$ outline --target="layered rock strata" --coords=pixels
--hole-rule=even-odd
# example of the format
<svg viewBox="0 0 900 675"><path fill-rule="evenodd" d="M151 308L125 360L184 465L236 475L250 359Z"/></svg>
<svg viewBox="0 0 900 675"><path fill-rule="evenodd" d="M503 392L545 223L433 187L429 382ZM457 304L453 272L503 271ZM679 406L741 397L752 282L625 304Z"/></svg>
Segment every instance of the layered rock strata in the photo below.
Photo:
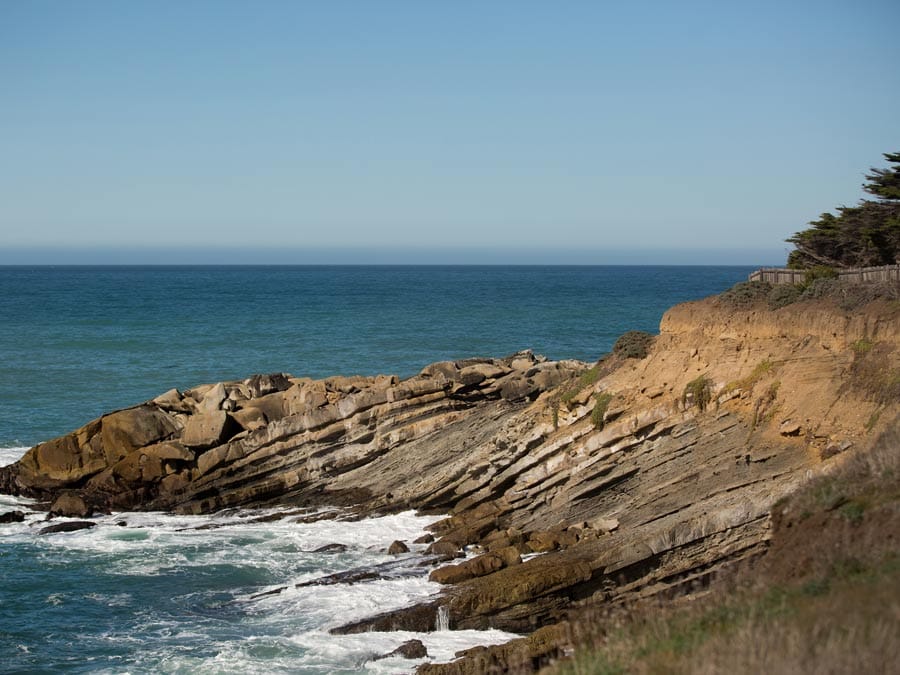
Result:
<svg viewBox="0 0 900 675"><path fill-rule="evenodd" d="M258 375L243 381L199 386L185 392L171 390L146 403L103 416L72 433L36 446L14 465L0 469L0 489L6 492L47 499L72 489L95 508L173 510L184 513L205 513L227 507L267 504L358 505L365 510L429 506L450 508L454 486L470 473L467 448L495 437L506 422L533 400L585 367L580 361L551 362L524 351L506 359L477 359L433 364L414 377L401 381L396 376L334 377L323 380L290 377L286 374Z"/></svg>
<svg viewBox="0 0 900 675"><path fill-rule="evenodd" d="M768 545L771 505L814 472L840 461L844 451L864 452L900 409L900 307L877 302L849 314L823 303L796 304L780 310L734 309L713 298L674 307L662 319L659 335L645 358L609 357L590 369L577 362L546 362L526 352L506 359L433 364L408 381L389 377L306 380L277 375L169 392L142 406L110 414L68 435L33 448L19 463L0 472L2 489L43 498L76 489L88 504L117 508L165 508L193 514L230 506L272 504L353 505L361 514L408 508L447 511L452 516L434 525L434 556L450 557L466 546L482 555L431 572L448 590L438 600L339 628L339 632L401 629L432 630L439 609L453 628L497 628L533 634L522 642L468 655L468 665L428 666L443 672L475 672L473 664L501 663L514 652L535 664L562 649L553 627L573 607L594 602L614 603L701 590L711 575L729 565L761 554Z"/></svg>

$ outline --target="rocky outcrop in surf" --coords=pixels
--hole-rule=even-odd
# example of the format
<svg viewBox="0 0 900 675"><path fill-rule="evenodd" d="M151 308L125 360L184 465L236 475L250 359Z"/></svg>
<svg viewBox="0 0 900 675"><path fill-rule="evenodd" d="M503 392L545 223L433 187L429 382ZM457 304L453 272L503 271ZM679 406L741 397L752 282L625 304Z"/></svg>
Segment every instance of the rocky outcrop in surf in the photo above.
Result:
<svg viewBox="0 0 900 675"><path fill-rule="evenodd" d="M770 536L772 506L814 472L840 461L844 451L865 452L900 410L900 307L878 301L848 312L826 301L801 302L775 311L755 305L736 307L717 297L673 307L662 319L659 336L635 350L620 350L594 365L546 361L526 352L507 358L437 363L404 382L392 377L305 380L280 374L169 392L141 406L109 414L68 435L33 448L19 463L0 471L0 486L7 491L47 498L72 489L94 508L170 509L193 514L241 505L350 505L360 514L412 508L448 512L451 516L433 525L432 556L450 563L430 574L448 590L439 599L337 628L337 632L404 629L433 631L438 614L450 628L500 628L531 635L522 641L467 655L467 665L425 666L429 672L478 672L474 664L505 663L513 656L537 664L564 648L556 625L571 609L593 602L616 604L695 591L720 570L763 554ZM471 553L465 561L448 560L464 547Z"/></svg>
<svg viewBox="0 0 900 675"><path fill-rule="evenodd" d="M401 381L396 376L342 377L314 380L279 374L254 376L242 381L200 386L183 393L173 389L141 405L110 413L65 436L37 445L12 467L0 468L0 485L6 492L46 499L73 490L95 509L159 509L190 513L210 512L226 507L277 503L311 505L364 505L364 509L417 507L450 508L457 487L471 472L467 449L497 435L505 423L531 401L586 367L577 361L551 362L525 351L504 359L477 359L431 364L417 376Z"/></svg>

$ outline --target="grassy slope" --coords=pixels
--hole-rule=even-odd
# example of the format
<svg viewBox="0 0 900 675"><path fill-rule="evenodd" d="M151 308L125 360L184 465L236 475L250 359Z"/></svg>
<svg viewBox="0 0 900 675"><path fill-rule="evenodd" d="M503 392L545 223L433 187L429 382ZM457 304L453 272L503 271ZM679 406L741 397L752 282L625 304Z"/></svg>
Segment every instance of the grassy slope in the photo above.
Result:
<svg viewBox="0 0 900 675"><path fill-rule="evenodd" d="M572 643L591 646L577 648L573 659L549 669L559 673L845 673L900 673L900 526L900 418L882 436L872 453L851 455L831 473L814 480L775 508L773 539L768 554L728 579L719 579L699 597L677 601L674 606L634 607L626 613L606 614L596 609L588 609L571 623Z"/></svg>

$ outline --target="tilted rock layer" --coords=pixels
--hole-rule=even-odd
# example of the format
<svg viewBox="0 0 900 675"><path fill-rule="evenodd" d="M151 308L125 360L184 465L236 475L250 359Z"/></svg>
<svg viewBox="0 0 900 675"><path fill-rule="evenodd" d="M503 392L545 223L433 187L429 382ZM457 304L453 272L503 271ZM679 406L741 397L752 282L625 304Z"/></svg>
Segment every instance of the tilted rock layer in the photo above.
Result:
<svg viewBox="0 0 900 675"><path fill-rule="evenodd" d="M38 445L16 464L0 471L0 489L45 498L73 489L96 507L160 509L196 514L236 505L354 505L362 514L409 508L449 511L452 515L434 526L435 554L451 554L465 545L478 544L485 555L431 574L449 589L440 600L342 627L340 632L406 628L431 631L438 606L449 609L451 628L496 627L527 633L559 621L573 605L599 601L614 603L701 588L715 571L765 551L773 503L818 469L840 461L843 451L864 452L898 413L900 307L879 301L848 314L826 303L802 303L777 310L735 309L711 298L671 308L646 359L606 358L590 370L579 362L547 362L525 352L508 358L437 363L404 382L394 377L298 379L279 374L167 393L143 405L109 414L66 436ZM520 645L493 648L497 656L517 649L537 658L558 647L545 628ZM428 667L459 673L489 662L481 651L462 665ZM521 561L528 552L545 554Z"/></svg>

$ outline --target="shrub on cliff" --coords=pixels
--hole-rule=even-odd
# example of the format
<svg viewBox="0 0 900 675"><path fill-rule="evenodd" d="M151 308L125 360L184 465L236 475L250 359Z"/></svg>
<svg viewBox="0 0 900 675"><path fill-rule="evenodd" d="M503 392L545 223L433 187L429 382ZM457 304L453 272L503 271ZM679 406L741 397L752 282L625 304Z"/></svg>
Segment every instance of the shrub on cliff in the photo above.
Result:
<svg viewBox="0 0 900 675"><path fill-rule="evenodd" d="M596 397L595 404L591 414L591 420L594 428L598 430L602 430L605 423L605 415L608 409L608 407L613 398L612 394L605 392Z"/></svg>
<svg viewBox="0 0 900 675"><path fill-rule="evenodd" d="M773 310L786 306L795 302L801 297L803 290L803 286L792 284L781 284L773 287L767 297L768 307Z"/></svg>
<svg viewBox="0 0 900 675"><path fill-rule="evenodd" d="M895 301L900 300L900 282L878 282L856 283L830 278L819 278L804 288L798 300L829 300L845 311L850 311L860 308L877 299Z"/></svg>
<svg viewBox="0 0 900 675"><path fill-rule="evenodd" d="M632 358L641 359L646 358L653 343L655 336L647 332L634 330L626 332L618 338L613 347L614 353L625 358Z"/></svg>
<svg viewBox="0 0 900 675"><path fill-rule="evenodd" d="M712 387L709 378L705 375L701 375L688 383L685 387L681 400L683 405L687 406L696 405L701 411L705 411L712 399Z"/></svg>
<svg viewBox="0 0 900 675"><path fill-rule="evenodd" d="M762 281L748 281L738 283L718 296L718 302L727 307L735 309L746 309L762 303L766 301L773 287L770 283Z"/></svg>

